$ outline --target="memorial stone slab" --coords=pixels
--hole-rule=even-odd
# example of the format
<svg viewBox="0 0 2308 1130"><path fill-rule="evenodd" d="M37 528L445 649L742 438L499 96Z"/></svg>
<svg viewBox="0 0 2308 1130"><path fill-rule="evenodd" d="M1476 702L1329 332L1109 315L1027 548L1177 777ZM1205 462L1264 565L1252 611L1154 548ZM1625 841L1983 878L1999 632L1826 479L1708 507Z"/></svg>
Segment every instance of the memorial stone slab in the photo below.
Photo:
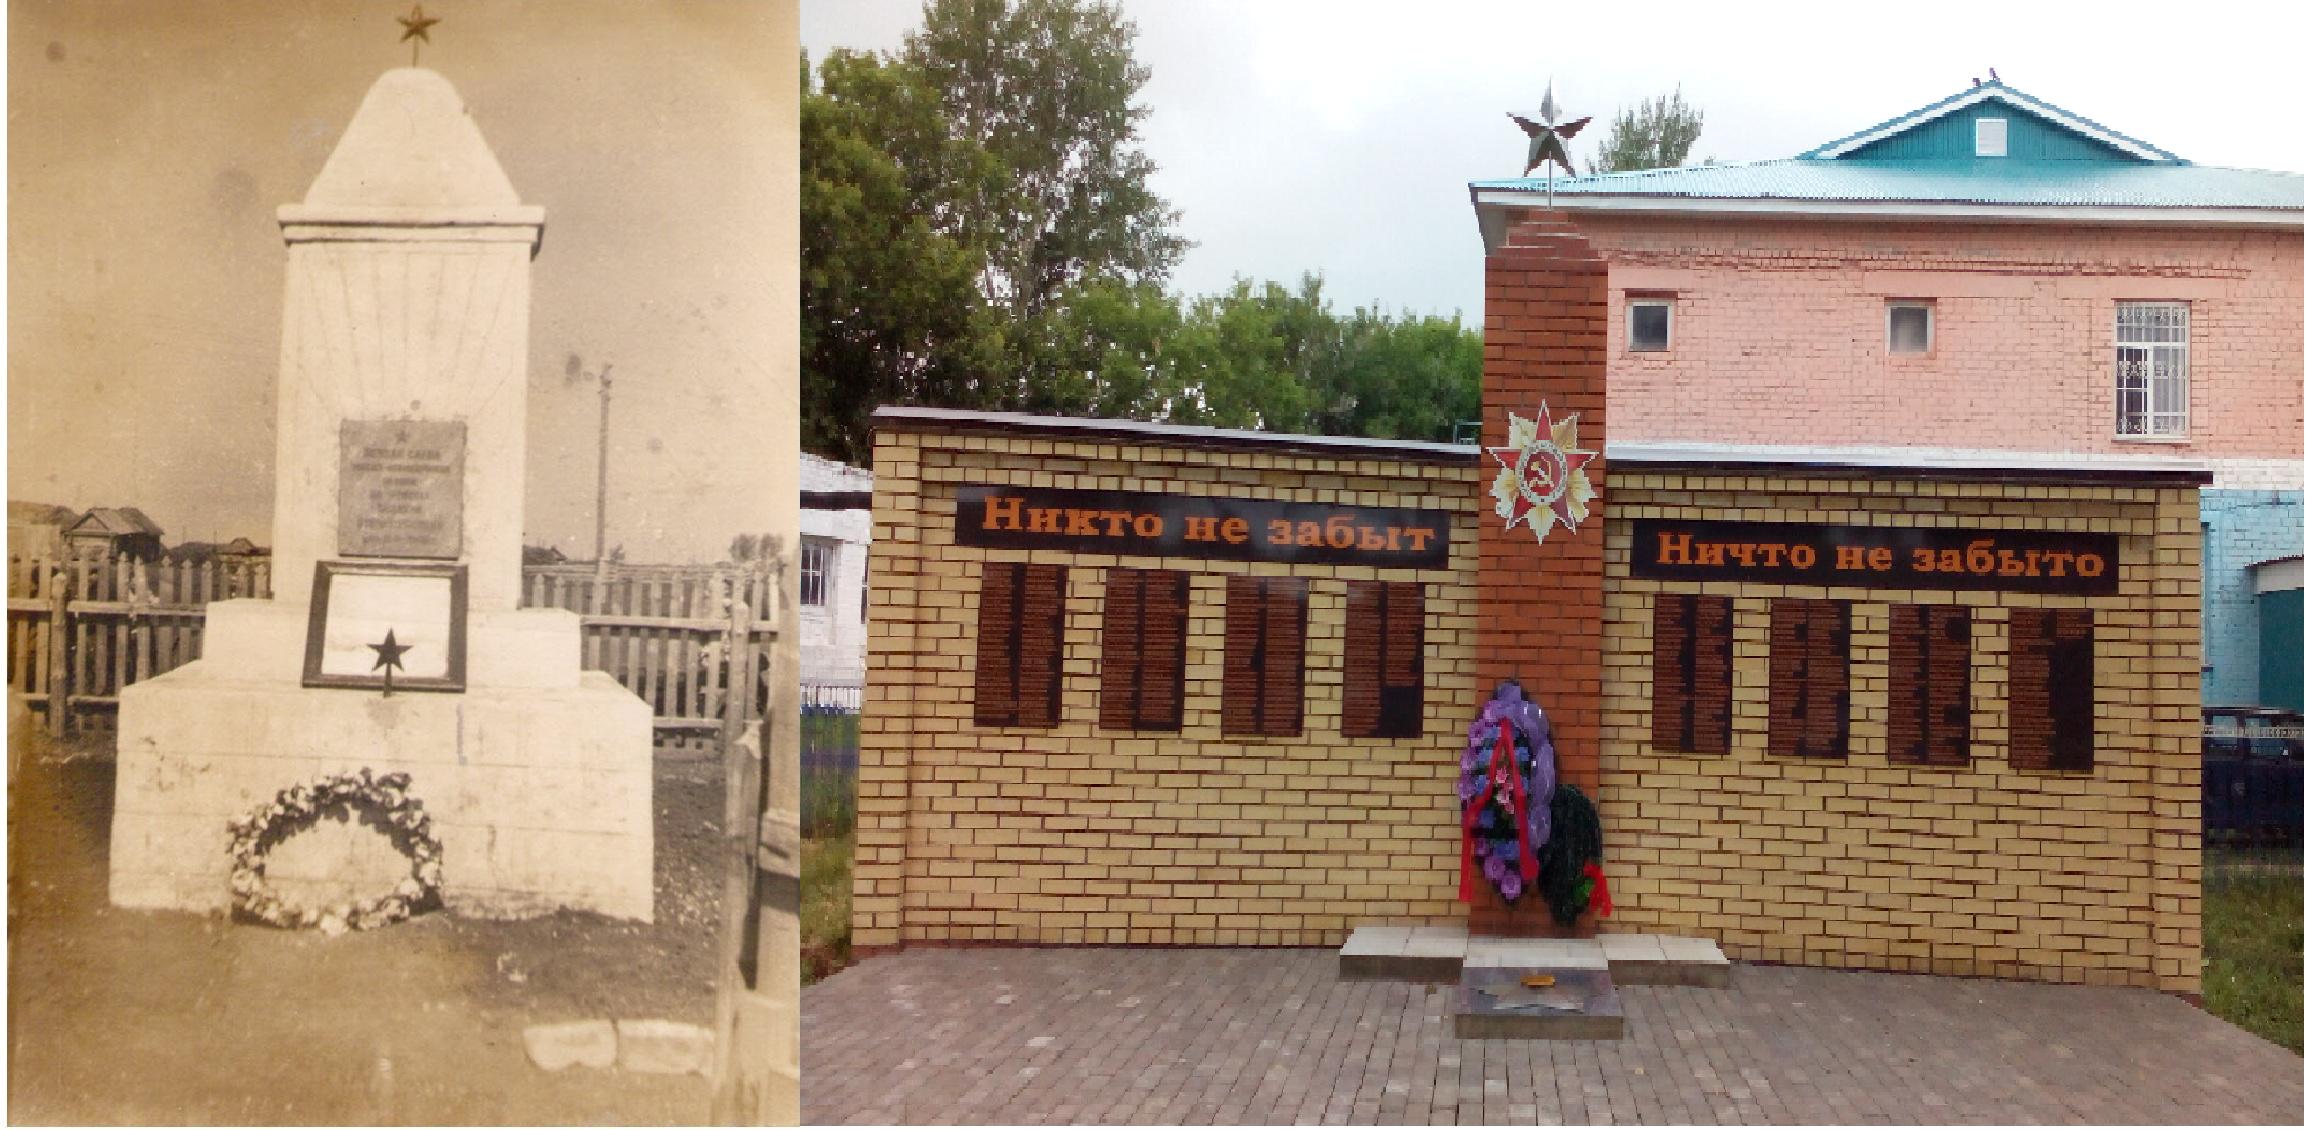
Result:
<svg viewBox="0 0 2308 1130"><path fill-rule="evenodd" d="M462 553L465 429L463 421L348 421L343 422L340 449L338 551L343 556L454 559Z"/></svg>

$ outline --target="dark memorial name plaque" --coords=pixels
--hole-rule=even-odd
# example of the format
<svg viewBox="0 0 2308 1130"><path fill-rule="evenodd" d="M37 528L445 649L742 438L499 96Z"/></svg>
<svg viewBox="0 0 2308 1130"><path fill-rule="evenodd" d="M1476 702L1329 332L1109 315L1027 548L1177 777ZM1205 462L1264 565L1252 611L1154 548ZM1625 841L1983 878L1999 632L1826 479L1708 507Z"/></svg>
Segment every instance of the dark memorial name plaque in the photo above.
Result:
<svg viewBox="0 0 2308 1130"><path fill-rule="evenodd" d="M1694 521L1638 519L1634 523L1630 575L1647 580L1712 581L1890 589L2026 592L2088 596L2112 595L2118 591L2118 539L2115 535L2035 531Z"/></svg>
<svg viewBox="0 0 2308 1130"><path fill-rule="evenodd" d="M1448 564L1450 515L1442 510L1372 507L1158 493L982 486L962 486L957 496L956 541L959 545L995 548L1052 549L1101 554L1437 569Z"/></svg>
<svg viewBox="0 0 2308 1130"><path fill-rule="evenodd" d="M343 422L340 438L338 551L341 556L455 559L461 554L466 428L458 421L347 421Z"/></svg>

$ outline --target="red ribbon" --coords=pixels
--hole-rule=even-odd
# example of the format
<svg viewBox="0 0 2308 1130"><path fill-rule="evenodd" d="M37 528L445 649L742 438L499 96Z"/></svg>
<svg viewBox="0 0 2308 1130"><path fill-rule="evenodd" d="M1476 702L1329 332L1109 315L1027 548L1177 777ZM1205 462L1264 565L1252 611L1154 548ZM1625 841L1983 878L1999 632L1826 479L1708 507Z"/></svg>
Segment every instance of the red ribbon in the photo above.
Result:
<svg viewBox="0 0 2308 1130"><path fill-rule="evenodd" d="M1583 865L1583 875L1592 881L1594 885L1589 905L1594 908L1599 917L1607 917L1612 913L1613 905L1605 876L1597 864L1590 862Z"/></svg>
<svg viewBox="0 0 2308 1130"><path fill-rule="evenodd" d="M1527 833L1527 792L1522 775L1515 770L1512 723L1502 720L1492 762L1482 790L1465 810L1462 827L1462 877L1460 901L1474 902L1475 846L1474 832L1479 815L1503 786L1512 802L1515 837L1519 847L1519 867L1526 886L1536 881L1539 866Z"/></svg>

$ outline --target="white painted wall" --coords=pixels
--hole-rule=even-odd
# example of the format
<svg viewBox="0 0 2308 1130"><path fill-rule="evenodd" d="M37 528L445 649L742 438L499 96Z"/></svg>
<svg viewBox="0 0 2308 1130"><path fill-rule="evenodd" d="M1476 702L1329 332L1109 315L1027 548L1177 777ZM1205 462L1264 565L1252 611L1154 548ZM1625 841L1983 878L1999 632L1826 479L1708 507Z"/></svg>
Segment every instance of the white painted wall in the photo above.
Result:
<svg viewBox="0 0 2308 1130"><path fill-rule="evenodd" d="M862 684L864 673L865 623L863 615L863 593L867 578L871 528L871 513L863 510L831 511L804 509L801 514L801 529L804 545L817 541L834 546L833 572L823 606L799 605L801 682Z"/></svg>

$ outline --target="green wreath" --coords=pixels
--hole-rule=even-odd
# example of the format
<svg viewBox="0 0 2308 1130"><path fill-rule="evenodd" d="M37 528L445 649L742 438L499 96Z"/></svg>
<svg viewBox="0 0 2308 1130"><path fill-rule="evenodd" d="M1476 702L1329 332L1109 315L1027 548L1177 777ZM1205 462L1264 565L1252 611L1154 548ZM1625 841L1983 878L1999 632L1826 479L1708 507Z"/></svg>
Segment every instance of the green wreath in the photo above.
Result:
<svg viewBox="0 0 2308 1130"><path fill-rule="evenodd" d="M367 930L400 921L440 905L442 850L420 801L409 794L410 777L404 772L373 777L365 767L354 774L340 774L284 789L268 804L230 823L231 889L235 916L286 928L317 928L332 934L346 929ZM321 908L296 905L286 900L266 882L265 868L271 849L333 813L360 820L383 833L412 864L411 874L382 895Z"/></svg>

